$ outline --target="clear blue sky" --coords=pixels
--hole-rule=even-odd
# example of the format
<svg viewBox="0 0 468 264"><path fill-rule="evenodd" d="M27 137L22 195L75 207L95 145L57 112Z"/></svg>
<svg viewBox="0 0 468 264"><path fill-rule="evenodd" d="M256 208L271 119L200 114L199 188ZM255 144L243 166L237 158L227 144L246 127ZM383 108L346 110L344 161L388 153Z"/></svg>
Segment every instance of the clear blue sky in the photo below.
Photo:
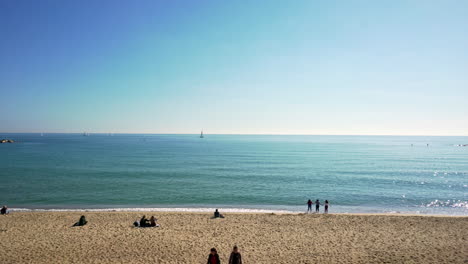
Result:
<svg viewBox="0 0 468 264"><path fill-rule="evenodd" d="M411 0L391 1L314 1L310 0L280 1L178 1L30 0L2 0L0 7L0 132L41 132L198 133L202 128L206 133L275 134L381 134L412 135L468 135L468 1Z"/></svg>

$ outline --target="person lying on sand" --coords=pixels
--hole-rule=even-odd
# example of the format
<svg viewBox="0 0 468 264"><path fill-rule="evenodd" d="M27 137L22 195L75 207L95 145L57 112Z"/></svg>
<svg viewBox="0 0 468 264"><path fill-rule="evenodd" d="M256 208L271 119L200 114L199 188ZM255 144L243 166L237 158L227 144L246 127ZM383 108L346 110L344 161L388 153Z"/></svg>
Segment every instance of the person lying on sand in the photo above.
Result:
<svg viewBox="0 0 468 264"><path fill-rule="evenodd" d="M5 204L1 209L0 211L1 215L4 215L9 214L9 211L7 206Z"/></svg>
<svg viewBox="0 0 468 264"><path fill-rule="evenodd" d="M218 209L216 209L214 213L214 217L212 218L224 218L224 216L223 215L219 213Z"/></svg>
<svg viewBox="0 0 468 264"><path fill-rule="evenodd" d="M238 247L236 246L235 245L229 259L229 264L242 264L242 260L240 252L238 251Z"/></svg>
<svg viewBox="0 0 468 264"><path fill-rule="evenodd" d="M87 221L84 215L80 217L79 221L74 224L73 226L83 226L87 224Z"/></svg>
<svg viewBox="0 0 468 264"><path fill-rule="evenodd" d="M217 252L215 248L212 248L210 251L210 255L209 253L207 264L220 264L219 254L218 256Z"/></svg>

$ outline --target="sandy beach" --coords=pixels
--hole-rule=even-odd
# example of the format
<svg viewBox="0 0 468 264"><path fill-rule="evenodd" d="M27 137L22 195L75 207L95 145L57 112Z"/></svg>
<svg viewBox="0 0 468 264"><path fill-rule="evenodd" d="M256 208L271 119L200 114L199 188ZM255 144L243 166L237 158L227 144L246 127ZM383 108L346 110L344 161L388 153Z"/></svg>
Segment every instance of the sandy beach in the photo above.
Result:
<svg viewBox="0 0 468 264"><path fill-rule="evenodd" d="M233 245L238 245L243 257L244 263L466 263L468 259L468 217L379 215L251 214L233 213L227 214L225 219L210 219L211 215L206 213L116 212L17 212L0 218L0 263L206 263L210 248L217 247L222 263L227 263ZM136 228L131 224L143 215L155 215L162 226L158 228ZM82 227L70 227L83 214L87 216L88 224Z"/></svg>

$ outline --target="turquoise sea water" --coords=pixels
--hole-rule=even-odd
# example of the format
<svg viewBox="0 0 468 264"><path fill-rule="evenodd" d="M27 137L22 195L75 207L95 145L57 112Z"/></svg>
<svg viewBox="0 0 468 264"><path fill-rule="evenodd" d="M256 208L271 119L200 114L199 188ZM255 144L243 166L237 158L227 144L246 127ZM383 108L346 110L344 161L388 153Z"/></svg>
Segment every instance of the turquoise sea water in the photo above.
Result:
<svg viewBox="0 0 468 264"><path fill-rule="evenodd" d="M44 209L111 208L232 208L305 211L307 199L330 200L330 212L400 212L468 215L468 148L457 144L468 144L468 137L344 136L282 136L252 135L207 135L202 139L197 135L155 135L93 134L86 136L74 134L0 134L0 138L10 138L19 142L12 144L0 144L0 202L14 208Z"/></svg>

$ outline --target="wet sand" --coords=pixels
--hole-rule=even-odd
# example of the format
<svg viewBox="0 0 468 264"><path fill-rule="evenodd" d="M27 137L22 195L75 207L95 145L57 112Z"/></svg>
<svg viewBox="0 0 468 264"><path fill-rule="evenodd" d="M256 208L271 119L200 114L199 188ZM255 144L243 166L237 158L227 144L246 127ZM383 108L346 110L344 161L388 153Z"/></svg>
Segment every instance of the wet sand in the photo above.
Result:
<svg viewBox="0 0 468 264"><path fill-rule="evenodd" d="M233 245L238 245L245 264L252 263L468 263L468 217L447 217L384 215L348 215L332 214L328 215L282 214L226 214L226 219L210 219L211 215L202 213L96 212L17 212L6 216L0 216L0 263L206 263L210 248L217 247L222 263L227 263ZM136 228L131 224L144 214L157 216L161 228ZM88 225L81 227L71 227L82 214L87 215Z"/></svg>

